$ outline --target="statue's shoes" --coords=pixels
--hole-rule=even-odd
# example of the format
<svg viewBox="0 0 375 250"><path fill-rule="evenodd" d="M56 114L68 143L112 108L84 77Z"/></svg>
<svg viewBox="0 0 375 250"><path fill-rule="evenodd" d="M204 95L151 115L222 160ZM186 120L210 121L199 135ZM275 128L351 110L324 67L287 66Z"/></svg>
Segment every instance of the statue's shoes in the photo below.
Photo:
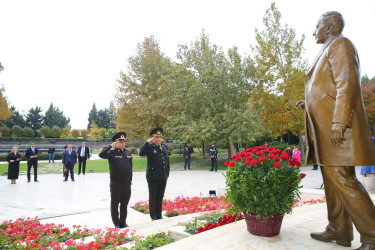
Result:
<svg viewBox="0 0 375 250"><path fill-rule="evenodd" d="M373 244L362 243L362 245L358 248L355 250L375 250L375 245Z"/></svg>
<svg viewBox="0 0 375 250"><path fill-rule="evenodd" d="M314 239L325 242L329 242L334 241L336 242L336 244L347 247L351 247L351 241L346 240L342 239L337 239L336 235L333 231L329 231L325 230L327 231L316 233L311 233L310 236Z"/></svg>

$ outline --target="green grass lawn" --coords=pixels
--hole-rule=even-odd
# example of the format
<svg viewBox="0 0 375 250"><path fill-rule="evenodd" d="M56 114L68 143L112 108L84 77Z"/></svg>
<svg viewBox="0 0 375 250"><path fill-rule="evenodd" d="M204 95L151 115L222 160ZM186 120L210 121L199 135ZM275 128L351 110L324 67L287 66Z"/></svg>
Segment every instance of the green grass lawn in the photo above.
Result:
<svg viewBox="0 0 375 250"><path fill-rule="evenodd" d="M208 171L211 167L211 162L207 155L204 156L198 153L193 153L191 161L191 170L202 170ZM94 173L109 172L108 160L99 159L97 160L91 160L87 161L86 167L86 171L93 170ZM62 173L62 163L44 163L40 162L38 165L38 174L58 174ZM183 171L184 165L184 160L182 156L178 155L171 155L170 158L171 171ZM135 157L133 160L133 171L138 172L145 171L147 164L147 158ZM25 162L20 164L20 174L22 175L26 174L27 168L27 163ZM224 170L227 168L223 165L225 160L226 159L219 158L218 163L218 170ZM0 175L8 171L8 164L0 164ZM78 166L75 167L75 172L77 172ZM226 154L220 155L225 157ZM31 173L33 176L33 169Z"/></svg>

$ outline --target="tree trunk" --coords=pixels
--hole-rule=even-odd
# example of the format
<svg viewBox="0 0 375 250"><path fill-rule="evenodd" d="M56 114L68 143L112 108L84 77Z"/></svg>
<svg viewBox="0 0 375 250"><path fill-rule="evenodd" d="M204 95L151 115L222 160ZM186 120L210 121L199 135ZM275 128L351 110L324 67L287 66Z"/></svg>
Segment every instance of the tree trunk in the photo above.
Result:
<svg viewBox="0 0 375 250"><path fill-rule="evenodd" d="M203 141L202 144L202 155L205 155L205 145Z"/></svg>
<svg viewBox="0 0 375 250"><path fill-rule="evenodd" d="M373 136L375 136L375 122L373 125Z"/></svg>
<svg viewBox="0 0 375 250"><path fill-rule="evenodd" d="M228 138L228 160L230 160L232 155L236 154L235 153L235 152L232 139L230 138Z"/></svg>
<svg viewBox="0 0 375 250"><path fill-rule="evenodd" d="M301 133L298 134L299 139L299 143L301 151L301 161L305 159L305 154L304 147L303 138ZM306 163L305 164L306 166Z"/></svg>

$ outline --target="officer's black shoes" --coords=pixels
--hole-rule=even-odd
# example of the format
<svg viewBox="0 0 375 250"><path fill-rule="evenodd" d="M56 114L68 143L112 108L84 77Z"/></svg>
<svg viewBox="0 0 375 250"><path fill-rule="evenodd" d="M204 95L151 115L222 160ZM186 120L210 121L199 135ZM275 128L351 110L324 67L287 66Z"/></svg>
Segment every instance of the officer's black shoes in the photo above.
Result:
<svg viewBox="0 0 375 250"><path fill-rule="evenodd" d="M26 181L29 182L30 182L30 180Z"/></svg>
<svg viewBox="0 0 375 250"><path fill-rule="evenodd" d="M71 181L75 181L73 178Z"/></svg>
<svg viewBox="0 0 375 250"><path fill-rule="evenodd" d="M63 180L63 182L67 182L67 180Z"/></svg>
<svg viewBox="0 0 375 250"><path fill-rule="evenodd" d="M152 218L152 221L156 221L158 219Z"/></svg>
<svg viewBox="0 0 375 250"><path fill-rule="evenodd" d="M208 171L212 171L214 170L210 170Z"/></svg>
<svg viewBox="0 0 375 250"><path fill-rule="evenodd" d="M116 225L115 224L115 228L120 228L120 226Z"/></svg>
<svg viewBox="0 0 375 250"><path fill-rule="evenodd" d="M34 180L34 182L40 182L38 180Z"/></svg>
<svg viewBox="0 0 375 250"><path fill-rule="evenodd" d="M80 173L76 174L79 175L80 175Z"/></svg>
<svg viewBox="0 0 375 250"><path fill-rule="evenodd" d="M124 224L120 224L120 228L125 228L129 227L126 223Z"/></svg>

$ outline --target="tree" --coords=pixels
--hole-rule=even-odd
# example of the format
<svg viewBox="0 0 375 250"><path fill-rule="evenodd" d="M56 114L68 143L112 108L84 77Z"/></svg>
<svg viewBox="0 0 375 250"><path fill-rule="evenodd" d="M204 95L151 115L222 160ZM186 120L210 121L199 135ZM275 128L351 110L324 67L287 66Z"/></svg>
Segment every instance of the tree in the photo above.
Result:
<svg viewBox="0 0 375 250"><path fill-rule="evenodd" d="M71 131L71 135L74 139L75 138L79 137L79 133L78 130L74 129Z"/></svg>
<svg viewBox="0 0 375 250"><path fill-rule="evenodd" d="M89 131L87 129L83 129L82 131L81 129L81 134L82 138L87 139L88 139L88 135Z"/></svg>
<svg viewBox="0 0 375 250"><path fill-rule="evenodd" d="M13 106L10 107L12 114L7 120L6 119L5 125L10 128L14 125L18 125L22 127L22 128L26 126L26 122L23 115Z"/></svg>
<svg viewBox="0 0 375 250"><path fill-rule="evenodd" d="M49 138L51 135L51 130L49 126L45 125L41 127L40 130L40 136L45 138Z"/></svg>
<svg viewBox="0 0 375 250"><path fill-rule="evenodd" d="M33 129L35 131L41 128L43 124L43 116L41 113L42 111L40 107L36 106L35 108L31 108L26 116L26 121L27 125Z"/></svg>
<svg viewBox="0 0 375 250"><path fill-rule="evenodd" d="M51 129L51 137L54 138L60 138L61 134L61 128L57 126L53 126Z"/></svg>
<svg viewBox="0 0 375 250"><path fill-rule="evenodd" d="M109 128L115 129L116 127L116 122L115 124L116 116L116 109L114 104L111 100L110 105L108 111L109 121L109 125L107 129L111 129Z"/></svg>
<svg viewBox="0 0 375 250"><path fill-rule="evenodd" d="M5 88L4 87L0 87L0 125L4 123L12 114L11 110L9 108L7 99L4 95Z"/></svg>
<svg viewBox="0 0 375 250"><path fill-rule="evenodd" d="M162 53L157 40L152 36L145 38L143 42L137 45L136 54L127 60L128 64L127 71L120 73L120 78L118 81L116 99L118 103L117 118L116 122L118 130L122 130L126 131L131 139L142 138L146 138L151 129L157 127L162 127L165 123L169 115L175 113L175 108L169 104L168 96L174 89L168 89L167 79L173 69L173 64L171 60Z"/></svg>
<svg viewBox="0 0 375 250"><path fill-rule="evenodd" d="M43 118L43 124L49 126L49 127L58 126L61 128L68 126L70 122L70 118L65 117L64 113L61 111L60 111L58 107L54 107L52 103L51 103Z"/></svg>
<svg viewBox="0 0 375 250"><path fill-rule="evenodd" d="M96 123L98 122L98 112L95 104L94 102L91 110L89 114L88 120L88 124L87 128L89 129L93 121Z"/></svg>
<svg viewBox="0 0 375 250"><path fill-rule="evenodd" d="M21 126L17 125L13 125L11 129L12 131L12 136L15 137L22 137L22 130Z"/></svg>
<svg viewBox="0 0 375 250"><path fill-rule="evenodd" d="M1 126L3 127L0 127L0 137L3 136L1 137L6 137L11 135L11 132L9 128L5 126Z"/></svg>
<svg viewBox="0 0 375 250"><path fill-rule="evenodd" d="M226 55L219 46L211 43L208 36L203 31L199 38L194 42L189 45L180 45L179 51L177 56L181 63L174 80L177 84L175 98L179 100L179 105L180 112L169 117L167 126L174 138L178 138L196 143L224 139L229 145L228 157L234 153L233 141L249 141L254 140L260 135L262 130L256 124L257 111L247 105L253 85L252 78L254 73L252 68L248 66L245 60L240 56L236 47L229 49Z"/></svg>
<svg viewBox="0 0 375 250"><path fill-rule="evenodd" d="M34 130L32 128L28 127L24 127L22 130L22 136L25 137L34 137Z"/></svg>
<svg viewBox="0 0 375 250"><path fill-rule="evenodd" d="M61 132L61 136L59 137L63 138L67 138L69 137L71 128L68 126L63 128L62 128Z"/></svg>
<svg viewBox="0 0 375 250"><path fill-rule="evenodd" d="M366 84L361 84L362 90L363 100L364 102L368 120L369 126L369 128L372 128L372 133L375 137L375 77L373 78L368 80Z"/></svg>
<svg viewBox="0 0 375 250"><path fill-rule="evenodd" d="M254 99L253 97L254 104L262 113L262 122L267 129L271 130L274 137L277 137L290 131L294 134L299 135L302 154L304 156L302 137L304 130L304 112L295 105L298 100L304 100L304 78L307 68L307 62L300 57L303 51L304 34L301 39L297 39L295 30L285 25L281 25L281 14L273 2L263 18L265 29L261 31L255 29L257 44L252 47L253 57L248 59L256 68L256 77L257 87L253 89Z"/></svg>
<svg viewBox="0 0 375 250"><path fill-rule="evenodd" d="M93 120L90 127L91 141L95 141L103 138L101 134L101 131L100 130L94 121Z"/></svg>

